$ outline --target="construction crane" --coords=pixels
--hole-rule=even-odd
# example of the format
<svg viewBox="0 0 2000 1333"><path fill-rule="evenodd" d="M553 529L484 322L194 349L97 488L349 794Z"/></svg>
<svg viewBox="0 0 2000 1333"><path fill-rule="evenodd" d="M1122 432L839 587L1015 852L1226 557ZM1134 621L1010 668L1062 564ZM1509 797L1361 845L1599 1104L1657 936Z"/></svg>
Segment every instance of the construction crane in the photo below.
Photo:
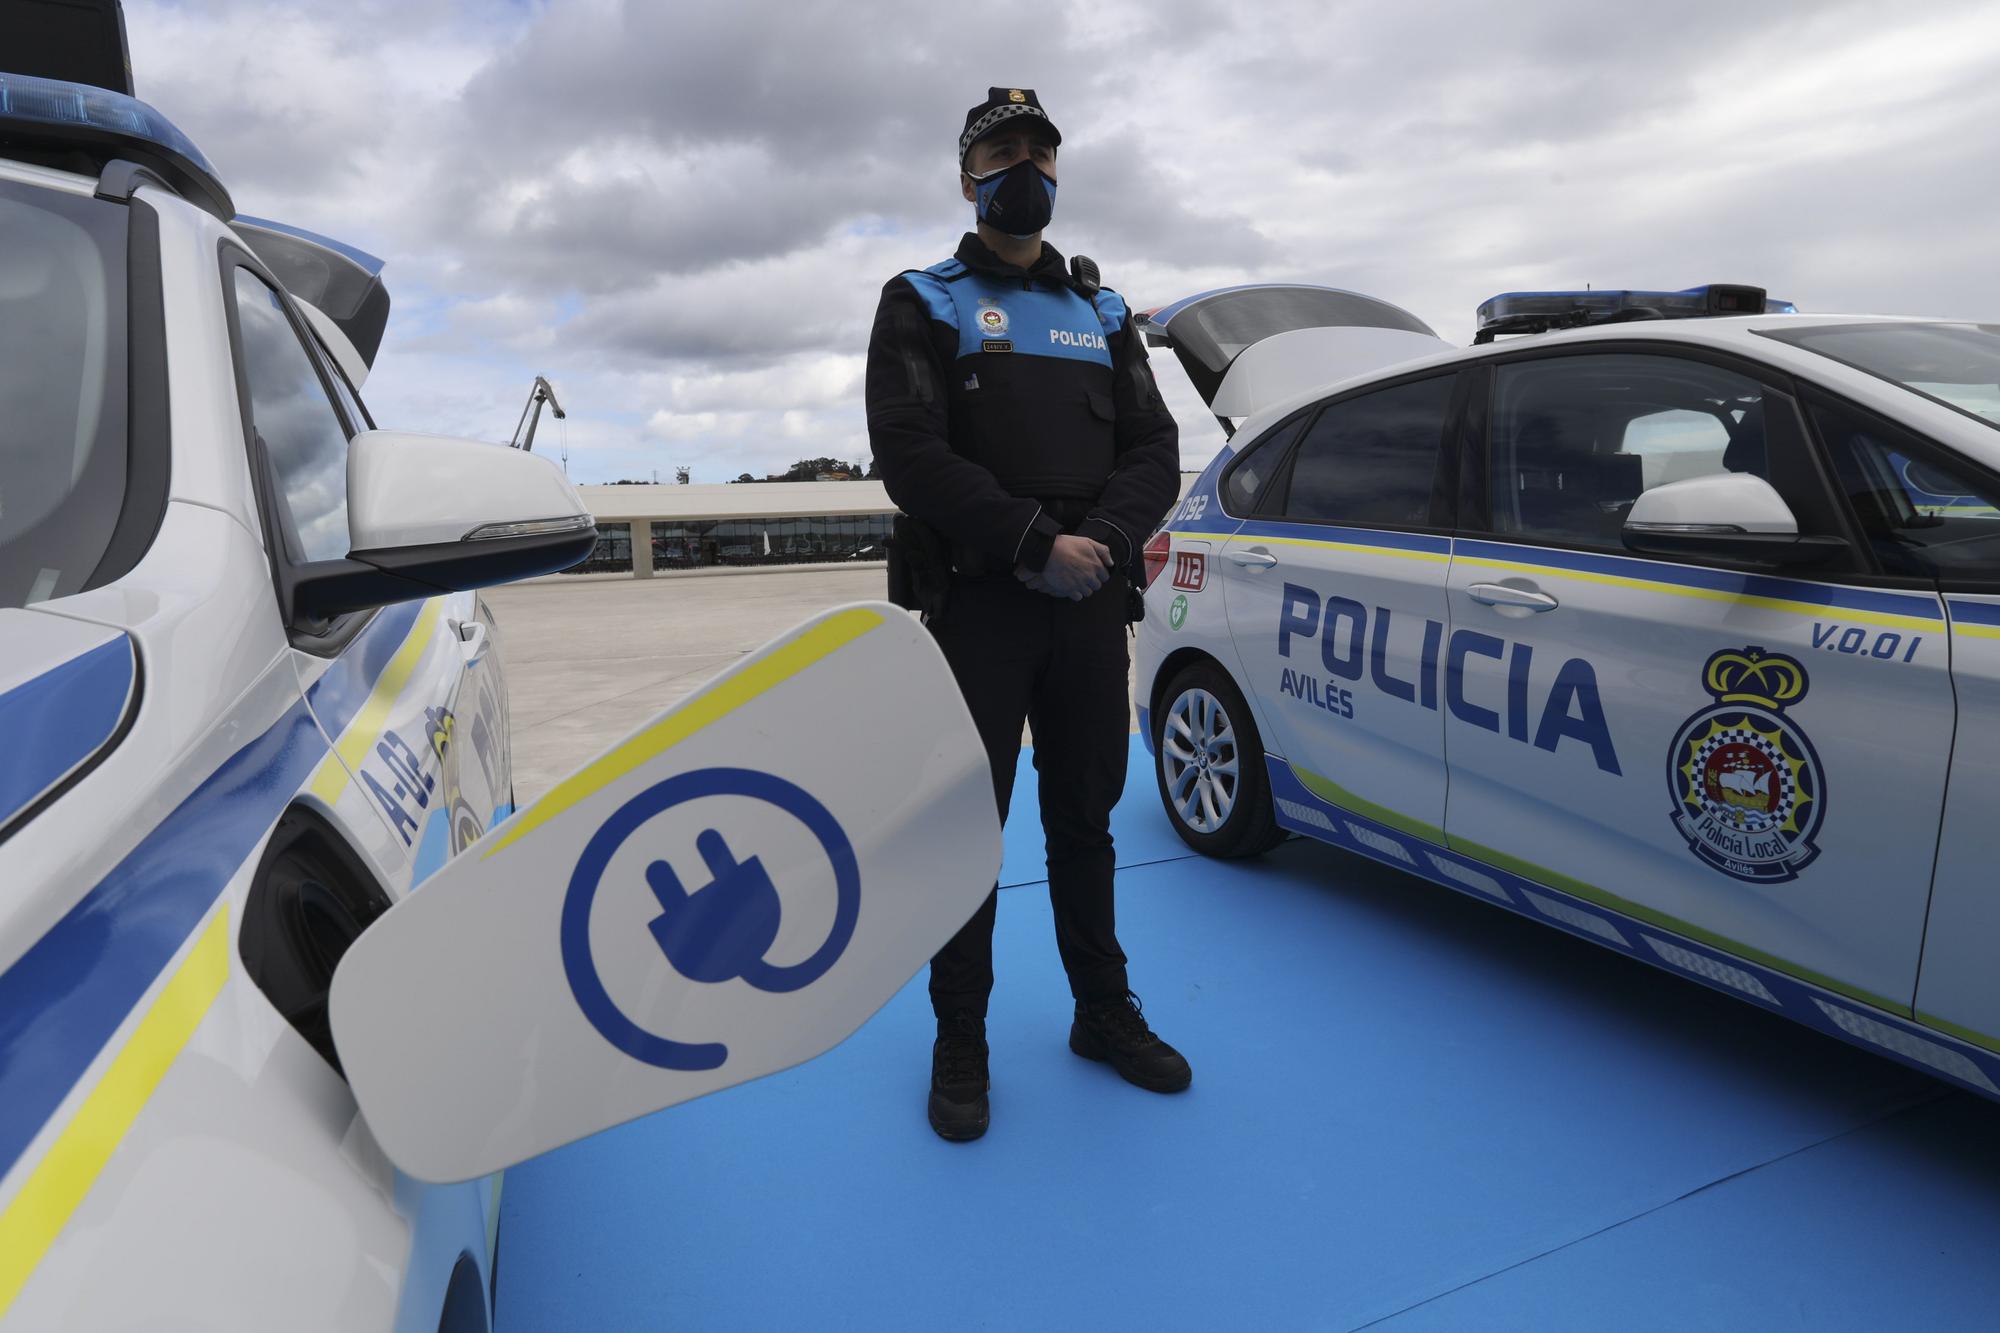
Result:
<svg viewBox="0 0 2000 1333"><path fill-rule="evenodd" d="M531 452L542 405L546 401L557 421L566 421L566 414L557 400L552 386L545 377L538 375L534 381L528 401L517 424L510 446ZM564 460L566 470L566 448ZM523 426L526 433L523 439Z"/></svg>

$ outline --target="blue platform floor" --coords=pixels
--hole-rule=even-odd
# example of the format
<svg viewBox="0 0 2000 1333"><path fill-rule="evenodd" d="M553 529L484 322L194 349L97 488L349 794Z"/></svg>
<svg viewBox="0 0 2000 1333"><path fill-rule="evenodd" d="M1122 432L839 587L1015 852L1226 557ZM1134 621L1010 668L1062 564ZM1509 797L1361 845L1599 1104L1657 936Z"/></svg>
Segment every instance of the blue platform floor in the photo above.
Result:
<svg viewBox="0 0 2000 1333"><path fill-rule="evenodd" d="M1294 840L1257 862L1221 864L1189 857L1159 812L1147 755L1135 743L1131 784L1118 813L1120 930L1149 1019L1192 1059L1194 1087L1175 1098L1143 1093L1065 1049L1069 1002L1053 942L1026 754L1007 850L991 1017L993 1129L979 1143L952 1146L933 1137L923 1117L932 1024L921 975L848 1042L810 1064L598 1136L510 1171L504 1191L497 1307L501 1333L553 1330L1256 1329L1996 1329L2000 1318L2000 1108L1596 946L1315 843Z"/></svg>

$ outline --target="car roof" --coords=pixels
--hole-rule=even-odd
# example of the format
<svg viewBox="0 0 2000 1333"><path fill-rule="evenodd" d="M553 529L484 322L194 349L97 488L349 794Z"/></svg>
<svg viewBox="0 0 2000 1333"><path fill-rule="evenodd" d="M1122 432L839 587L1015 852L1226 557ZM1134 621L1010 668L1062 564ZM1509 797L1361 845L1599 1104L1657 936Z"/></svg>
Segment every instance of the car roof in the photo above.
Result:
<svg viewBox="0 0 2000 1333"><path fill-rule="evenodd" d="M1528 351L1611 342L1652 342L1710 347L1749 353L1764 361L1799 369L1809 366L1818 377L1842 382L1867 381L1876 389L1929 407L1918 395L1780 341L1757 335L1771 331L1864 324L1966 322L1924 316L1812 313L1631 321L1514 337L1485 344L1462 347L1336 379L1276 402L1243 419L1222 452L1226 454L1259 437L1271 426L1304 407L1337 393L1430 370L1440 370Z"/></svg>

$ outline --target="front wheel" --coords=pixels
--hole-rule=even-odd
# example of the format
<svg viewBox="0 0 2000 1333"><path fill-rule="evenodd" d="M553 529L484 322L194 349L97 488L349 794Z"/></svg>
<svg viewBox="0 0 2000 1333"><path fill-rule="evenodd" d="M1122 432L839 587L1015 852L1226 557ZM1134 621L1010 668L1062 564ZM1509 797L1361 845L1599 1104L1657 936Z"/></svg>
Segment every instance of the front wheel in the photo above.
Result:
<svg viewBox="0 0 2000 1333"><path fill-rule="evenodd" d="M1153 721L1156 770L1162 802L1177 833L1193 850L1219 859L1260 855L1286 836L1275 822L1263 748L1247 703L1224 671L1210 662L1196 662L1178 673L1169 684Z"/></svg>

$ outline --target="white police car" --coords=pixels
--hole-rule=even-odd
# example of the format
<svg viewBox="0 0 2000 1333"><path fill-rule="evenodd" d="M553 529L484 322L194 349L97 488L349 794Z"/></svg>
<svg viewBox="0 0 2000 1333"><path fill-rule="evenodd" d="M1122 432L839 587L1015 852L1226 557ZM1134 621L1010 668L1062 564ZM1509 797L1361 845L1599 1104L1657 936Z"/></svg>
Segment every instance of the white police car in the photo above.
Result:
<svg viewBox="0 0 2000 1333"><path fill-rule="evenodd" d="M441 1312L484 1326L494 1182L421 1190L369 1145L336 1065L325 1005L335 961L366 924L512 809L506 691L491 617L470 588L573 564L595 537L580 498L548 460L487 445L376 430L358 395L389 309L377 260L286 227L240 219L197 148L143 103L101 88L0 73L0 615L0 1311L11 1327L119 1328L182 1319L209 1326L338 1327L436 1326Z"/></svg>
<svg viewBox="0 0 2000 1333"><path fill-rule="evenodd" d="M1479 344L1452 349L1400 308L1332 289L1272 285L1210 292L1149 314L1149 339L1172 348L1232 438L1148 545L1146 611L1137 654L1138 703L1168 816L1191 847L1216 856L1257 854L1289 831L1325 840L1688 976L1985 1094L2000 1098L2000 988L1990 958L2000 934L2000 809L2000 325L1797 314L1751 287L1671 293L1518 293L1482 305Z"/></svg>
<svg viewBox="0 0 2000 1333"><path fill-rule="evenodd" d="M836 608L778 638L519 812L513 810L506 694L493 622L471 588L569 566L593 547L594 522L556 465L520 449L377 430L358 396L388 315L378 260L294 228L242 218L196 147L143 102L100 86L0 73L0 1316L9 1328L488 1329L501 1169L578 1137L814 1056L858 1027L974 912L998 870L1001 844L982 747L941 656L912 618L884 604Z"/></svg>

